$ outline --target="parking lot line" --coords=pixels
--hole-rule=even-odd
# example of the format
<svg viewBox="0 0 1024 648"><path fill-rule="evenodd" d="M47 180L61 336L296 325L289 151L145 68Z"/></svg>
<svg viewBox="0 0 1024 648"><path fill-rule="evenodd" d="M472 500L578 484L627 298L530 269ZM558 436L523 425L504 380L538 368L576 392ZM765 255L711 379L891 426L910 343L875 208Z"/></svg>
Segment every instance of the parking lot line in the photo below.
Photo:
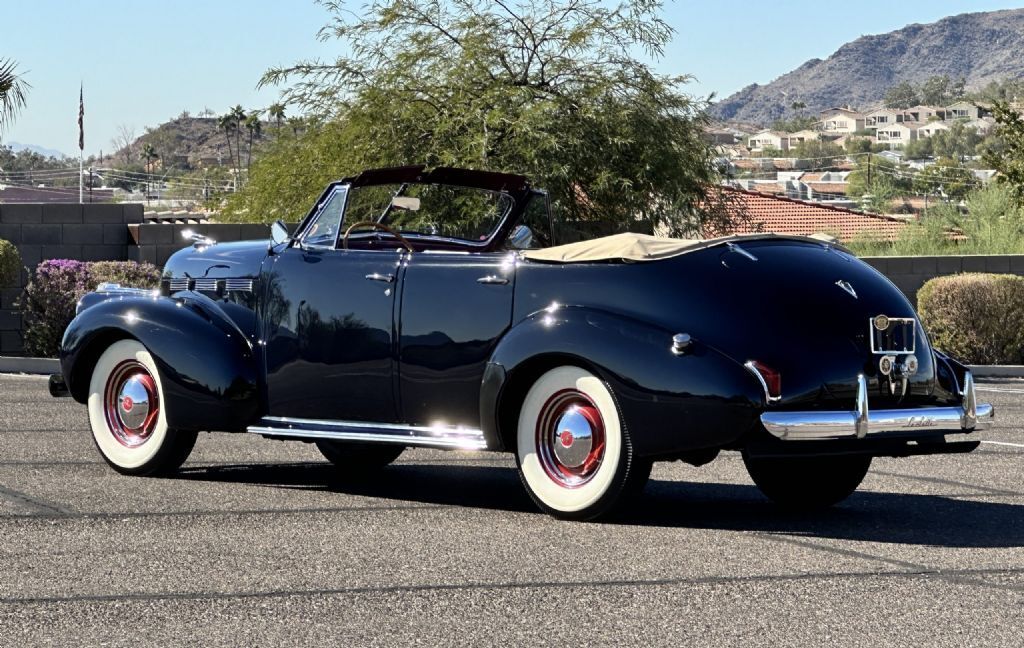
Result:
<svg viewBox="0 0 1024 648"><path fill-rule="evenodd" d="M1024 448L1024 444L1005 442L996 441L982 440L981 443L986 444L1006 446Z"/></svg>

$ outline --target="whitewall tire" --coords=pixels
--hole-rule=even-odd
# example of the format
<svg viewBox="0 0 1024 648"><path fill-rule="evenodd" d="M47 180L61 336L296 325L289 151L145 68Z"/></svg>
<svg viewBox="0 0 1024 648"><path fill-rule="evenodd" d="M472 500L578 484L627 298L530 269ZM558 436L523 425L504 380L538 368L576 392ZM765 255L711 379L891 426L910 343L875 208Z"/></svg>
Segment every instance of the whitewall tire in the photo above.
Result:
<svg viewBox="0 0 1024 648"><path fill-rule="evenodd" d="M176 470L186 460L194 445L198 433L172 430L168 428L166 416L166 403L159 373L152 356L143 345L134 340L121 340L108 347L99 358L91 376L88 401L88 412L94 441L104 459L117 471L126 474L146 475Z"/></svg>
<svg viewBox="0 0 1024 648"><path fill-rule="evenodd" d="M607 385L592 373L575 366L560 366L546 372L535 381L522 402L517 428L517 461L521 478L529 494L542 509L557 517L569 519L592 519L610 511L626 492L642 487L650 473L650 464L635 458L627 431L622 424L614 398Z"/></svg>

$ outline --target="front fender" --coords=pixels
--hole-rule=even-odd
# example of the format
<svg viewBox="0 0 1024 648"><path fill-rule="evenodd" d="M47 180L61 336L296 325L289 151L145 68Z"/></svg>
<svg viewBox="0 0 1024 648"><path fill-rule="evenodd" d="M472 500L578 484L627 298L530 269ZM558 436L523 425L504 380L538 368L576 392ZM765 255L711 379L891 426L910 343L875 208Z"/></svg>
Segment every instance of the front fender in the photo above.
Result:
<svg viewBox="0 0 1024 648"><path fill-rule="evenodd" d="M92 369L103 350L117 339L134 338L144 345L153 356L159 370L167 407L168 425L173 428L195 430L242 430L259 416L258 378L252 346L239 329L208 299L202 297L172 298L143 293L114 295L103 301L89 300L65 331L60 354L61 368L71 395L80 402L87 402Z"/></svg>
<svg viewBox="0 0 1024 648"><path fill-rule="evenodd" d="M754 427L763 404L763 393L755 378L741 365L696 339L688 351L676 356L670 349L673 332L625 316L583 307L562 307L535 313L514 326L498 343L488 365L481 391L482 426L490 448L514 449L515 419L522 396L541 372L558 364L579 364L597 374L611 386L637 453L642 456L669 456L692 449L728 447Z"/></svg>

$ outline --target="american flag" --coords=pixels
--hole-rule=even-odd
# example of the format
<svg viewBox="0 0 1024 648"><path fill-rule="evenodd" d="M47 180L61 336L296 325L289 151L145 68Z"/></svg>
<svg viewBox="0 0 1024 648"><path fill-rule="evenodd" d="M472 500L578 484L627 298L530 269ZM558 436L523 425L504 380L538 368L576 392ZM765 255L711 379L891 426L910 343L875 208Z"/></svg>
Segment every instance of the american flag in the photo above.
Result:
<svg viewBox="0 0 1024 648"><path fill-rule="evenodd" d="M80 150L84 150L84 98L82 86L80 84L80 104L78 117L79 133L79 146Z"/></svg>

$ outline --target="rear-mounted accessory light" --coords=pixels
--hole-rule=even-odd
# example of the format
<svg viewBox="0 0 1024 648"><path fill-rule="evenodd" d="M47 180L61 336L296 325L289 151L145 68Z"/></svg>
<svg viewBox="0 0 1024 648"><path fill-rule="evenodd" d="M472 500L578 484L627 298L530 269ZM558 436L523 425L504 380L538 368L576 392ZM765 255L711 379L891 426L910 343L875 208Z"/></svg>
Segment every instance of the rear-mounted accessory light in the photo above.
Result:
<svg viewBox="0 0 1024 648"><path fill-rule="evenodd" d="M758 379L764 390L767 401L772 402L777 401L781 399L781 373L760 362L751 360L745 363L745 367Z"/></svg>

